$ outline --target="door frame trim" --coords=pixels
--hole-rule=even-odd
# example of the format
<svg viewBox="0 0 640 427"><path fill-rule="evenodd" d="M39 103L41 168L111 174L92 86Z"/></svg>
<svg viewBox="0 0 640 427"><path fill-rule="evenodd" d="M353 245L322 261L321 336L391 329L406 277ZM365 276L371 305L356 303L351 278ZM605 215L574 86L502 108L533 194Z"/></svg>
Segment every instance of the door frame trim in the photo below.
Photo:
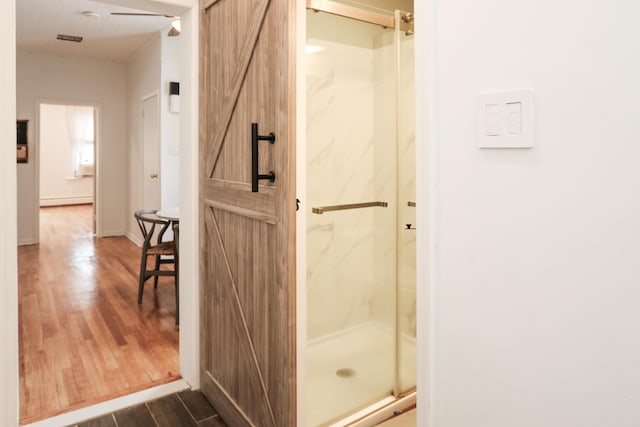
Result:
<svg viewBox="0 0 640 427"><path fill-rule="evenodd" d="M184 88L181 92L181 103L183 107L180 120L180 172L181 232L185 243L181 250L181 261L180 280L183 284L180 295L181 313L181 331L179 339L180 355L180 374L190 387L196 389L200 387L199 372L199 295L198 290L199 276L198 225L198 59L199 9L197 0L127 0L126 7L152 10L164 7L181 16L183 25L180 44L181 77ZM0 230L4 237L0 243L0 276L6 286L0 286L0 293L5 309L0 316L0 343L5 345L6 351L0 354L0 379L3 385L0 389L0 425L19 425L18 329L17 274L17 235L16 231L17 205L16 168L12 144L5 144L0 161L4 167L0 168L0 199L15 202L0 204ZM0 131L3 137L15 140L16 98L16 38L16 0L9 0L3 5L5 13L0 19L3 24L0 28L0 46L7 55L7 66L0 69L0 83L6 95L0 103ZM95 405L85 408L87 418L99 416ZM123 396L123 407L131 405L131 395ZM104 3L118 4L118 0L100 0Z"/></svg>
<svg viewBox="0 0 640 427"><path fill-rule="evenodd" d="M17 240L17 169L13 151L13 144L3 144L0 148L0 220L0 254L0 304L2 308L0 332L0 344L7 350L0 353L0 425L14 426L18 424L18 387L19 383L18 364L18 335ZM3 13L0 17L0 48L5 54L5 66L0 68L0 87L4 95L0 101L0 135L2 139L11 141L16 139L16 0L8 0L3 5Z"/></svg>
<svg viewBox="0 0 640 427"><path fill-rule="evenodd" d="M437 245L439 238L436 226L440 220L438 208L439 163L437 154L439 101L437 64L438 66L438 46L437 41L438 27L437 0L427 0L414 2L414 15L422 18L415 21L415 58L414 71L415 77L416 169L416 222L420 225L416 233L416 261L417 363L417 419L419 425L437 426L437 399L436 390L437 384L438 317L439 273L436 268L438 259Z"/></svg>
<svg viewBox="0 0 640 427"><path fill-rule="evenodd" d="M296 250L297 254L295 263L296 273L296 321L297 325L296 338L296 414L298 426L305 426L307 422L307 400L306 396L307 384L307 273L307 219L306 198L307 176L306 157L307 107L306 66L307 56L305 52L307 27L306 22L307 9L299 6L296 11L296 89L296 170L295 174L296 186L296 197L301 201L302 207L295 215L296 227Z"/></svg>

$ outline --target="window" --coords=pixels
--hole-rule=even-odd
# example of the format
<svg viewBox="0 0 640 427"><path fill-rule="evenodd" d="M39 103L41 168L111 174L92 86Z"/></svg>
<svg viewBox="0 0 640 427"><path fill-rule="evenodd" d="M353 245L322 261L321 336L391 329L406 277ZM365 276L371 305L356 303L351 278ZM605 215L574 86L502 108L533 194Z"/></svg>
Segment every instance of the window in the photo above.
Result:
<svg viewBox="0 0 640 427"><path fill-rule="evenodd" d="M67 106L67 122L69 130L70 142L72 149L72 169L74 177L93 175L94 159L94 140L95 136L94 127L94 108L85 106Z"/></svg>

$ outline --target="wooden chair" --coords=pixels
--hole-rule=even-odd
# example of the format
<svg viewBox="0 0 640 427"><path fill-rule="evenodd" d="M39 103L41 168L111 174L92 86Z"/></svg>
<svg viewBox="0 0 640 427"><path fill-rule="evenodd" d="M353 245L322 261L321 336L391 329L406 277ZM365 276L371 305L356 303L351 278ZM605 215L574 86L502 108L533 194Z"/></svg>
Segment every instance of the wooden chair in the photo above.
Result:
<svg viewBox="0 0 640 427"><path fill-rule="evenodd" d="M154 277L154 288L157 288L158 280L159 276L171 276L175 277L176 291L176 302L178 302L178 286L176 262L177 257L175 241L162 242L162 238L170 225L171 221L160 218L156 215L157 210L140 210L135 212L135 217L144 239L142 247L142 252L140 270L138 296L138 304L142 303L143 292L145 283L149 278ZM154 267L151 271L147 267L148 256L155 256ZM165 264L173 264L175 269L169 270L162 270L161 266ZM156 245L152 244L153 236L156 235ZM176 323L178 313L176 307ZM158 227L157 234L155 228Z"/></svg>

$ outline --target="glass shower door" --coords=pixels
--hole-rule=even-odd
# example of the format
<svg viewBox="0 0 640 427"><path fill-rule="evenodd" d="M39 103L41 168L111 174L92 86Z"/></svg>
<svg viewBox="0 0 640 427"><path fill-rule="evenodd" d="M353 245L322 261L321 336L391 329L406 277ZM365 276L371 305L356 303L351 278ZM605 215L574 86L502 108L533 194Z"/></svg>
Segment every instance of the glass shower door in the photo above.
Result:
<svg viewBox="0 0 640 427"><path fill-rule="evenodd" d="M398 218L399 222L398 247L397 330L397 387L396 394L402 394L415 387L417 375L416 346L416 228L416 185L415 108L414 59L413 15L396 10L396 22L404 23L396 29L396 48L398 129L397 127L398 153Z"/></svg>
<svg viewBox="0 0 640 427"><path fill-rule="evenodd" d="M395 379L395 317L397 188L396 134L393 30L370 24L332 15L307 11L307 18L307 231L307 278L308 366L307 413L309 426L322 425L391 395Z"/></svg>

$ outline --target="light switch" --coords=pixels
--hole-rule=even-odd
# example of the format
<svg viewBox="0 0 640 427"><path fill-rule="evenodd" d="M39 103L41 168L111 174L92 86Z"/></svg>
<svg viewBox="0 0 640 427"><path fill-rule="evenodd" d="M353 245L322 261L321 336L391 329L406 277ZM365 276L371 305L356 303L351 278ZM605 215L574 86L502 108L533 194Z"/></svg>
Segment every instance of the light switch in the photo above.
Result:
<svg viewBox="0 0 640 427"><path fill-rule="evenodd" d="M533 125L532 102L533 97L532 90L520 90L508 92L492 93L479 95L477 99L477 145L481 148L528 148L533 147Z"/></svg>
<svg viewBox="0 0 640 427"><path fill-rule="evenodd" d="M507 135L522 135L522 102L511 102L506 104L506 131Z"/></svg>
<svg viewBox="0 0 640 427"><path fill-rule="evenodd" d="M485 105L485 136L500 136L501 120L501 109L499 105L495 104Z"/></svg>

